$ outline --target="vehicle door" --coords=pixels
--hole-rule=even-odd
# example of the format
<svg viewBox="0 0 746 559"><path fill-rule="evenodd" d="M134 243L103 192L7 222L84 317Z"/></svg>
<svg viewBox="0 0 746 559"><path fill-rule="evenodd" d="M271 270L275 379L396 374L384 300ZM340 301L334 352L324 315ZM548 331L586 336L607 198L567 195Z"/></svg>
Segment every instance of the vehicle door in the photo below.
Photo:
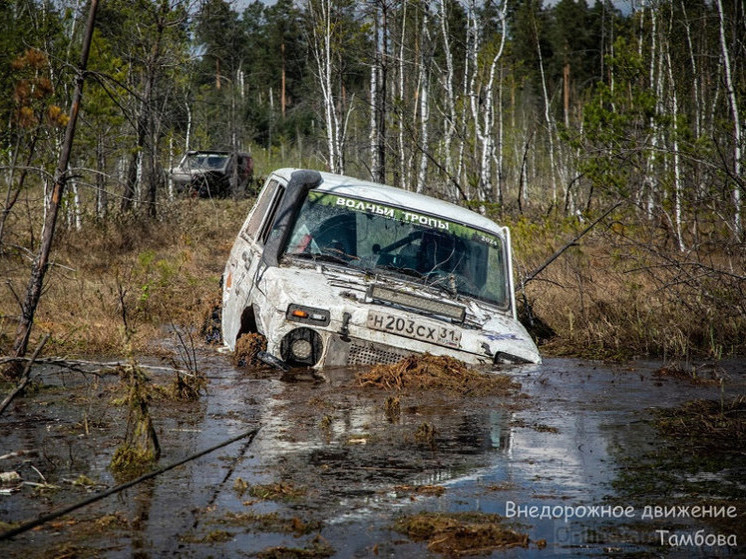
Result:
<svg viewBox="0 0 746 559"><path fill-rule="evenodd" d="M258 293L255 283L262 252L273 223L285 190L285 182L280 178L273 175L269 179L260 193L253 208L242 227L235 241L229 257L223 279L223 310L222 314L224 342L233 348L237 337L247 329L246 321L253 321L252 306Z"/></svg>

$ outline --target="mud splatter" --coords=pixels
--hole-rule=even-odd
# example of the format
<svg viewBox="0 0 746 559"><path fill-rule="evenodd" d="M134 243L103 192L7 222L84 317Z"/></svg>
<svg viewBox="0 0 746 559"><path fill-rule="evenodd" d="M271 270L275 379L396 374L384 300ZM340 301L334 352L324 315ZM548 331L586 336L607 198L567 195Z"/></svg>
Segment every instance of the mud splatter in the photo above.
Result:
<svg viewBox="0 0 746 559"><path fill-rule="evenodd" d="M371 386L389 390L403 391L408 390L414 391L424 389L441 390L464 395L506 394L521 387L509 377L505 375L483 373L467 367L463 362L448 356L438 356L424 354L409 356L392 365L377 365L359 375L357 380L361 386Z"/></svg>
<svg viewBox="0 0 746 559"><path fill-rule="evenodd" d="M258 352L266 350L267 344L266 339L263 335L256 333L249 333L240 336L236 343L236 345L232 360L234 365L238 367L256 366L261 363L257 358Z"/></svg>

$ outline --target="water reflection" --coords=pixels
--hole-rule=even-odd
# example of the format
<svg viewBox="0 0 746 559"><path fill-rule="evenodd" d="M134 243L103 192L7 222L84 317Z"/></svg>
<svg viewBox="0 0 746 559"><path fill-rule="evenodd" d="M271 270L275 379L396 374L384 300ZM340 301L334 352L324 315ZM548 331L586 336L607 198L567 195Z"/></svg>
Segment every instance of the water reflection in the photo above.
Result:
<svg viewBox="0 0 746 559"><path fill-rule="evenodd" d="M50 541L106 550L106 557L189 555L237 556L254 554L272 545L309 546L314 535L299 536L257 526L248 521L238 526L223 523L228 513L278 516L322 523L321 535L341 557L370 556L374 548L384 556L423 555L424 547L390 531L395 516L418 511L477 511L506 515L507 505L547 507L633 506L638 516L630 522L588 519L520 518L532 541L546 540L546 550L534 545L494 555L516 557L604 555L609 550L691 556L694 550L661 548L653 532L662 526L681 529L681 525L653 523L641 520L642 506L661 504L661 497L692 505L737 496L736 505L742 508L746 469L741 458L723 470L686 471L674 462L650 459L663 446L648 421L652 407L673 406L694 398L720 398L719 389L653 377L654 363L616 369L572 360L553 360L514 373L528 398L478 398L424 393L399 395L399 413L394 417L386 412L388 393L360 389L346 382L291 382L234 369L219 356L205 362L211 381L206 398L192 406L154 406L164 465L259 425L261 429L252 444L235 443L88 509L79 516L91 518L116 511L128 522L84 539L72 528L55 535L50 529L0 545L0 556L25 557L28 549L44 549ZM20 400L12 416L2 416L0 454L27 448L41 449L42 459L57 466L60 477L82 473L111 485L106 468L116 439L69 436L82 417L80 408L55 404L30 408ZM0 521L21 521L58 502L31 498L27 492L0 499ZM294 500L250 498L235 489L238 479L251 485L280 483L303 490L303 497ZM732 367L725 394L744 393L744 368ZM395 488L428 485L445 486L442 496L428 496ZM686 479L667 494L645 480ZM118 421L115 408L106 408L96 419L110 425ZM229 539L211 541L208 536L222 530ZM687 529L711 529L706 523L683 525ZM735 552L727 548L708 551L717 556ZM737 529L724 524L714 528L727 531Z"/></svg>

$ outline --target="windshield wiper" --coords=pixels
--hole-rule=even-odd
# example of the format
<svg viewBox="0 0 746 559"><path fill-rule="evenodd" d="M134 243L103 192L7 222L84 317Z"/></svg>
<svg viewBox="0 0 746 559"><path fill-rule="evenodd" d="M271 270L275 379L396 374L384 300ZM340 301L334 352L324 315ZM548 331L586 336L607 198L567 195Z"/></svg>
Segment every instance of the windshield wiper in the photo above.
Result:
<svg viewBox="0 0 746 559"><path fill-rule="evenodd" d="M418 279L426 287L431 288L448 297L459 299L460 294L457 288L453 288L449 285L444 285L445 281L451 282L451 276L436 276L434 273L424 274L412 268L401 267L391 264L377 265L375 269L382 269L395 272L400 275L406 276Z"/></svg>
<svg viewBox="0 0 746 559"><path fill-rule="evenodd" d="M392 264L376 265L375 268L377 269L381 269L398 273L403 275L420 279L424 277L420 272L412 268L400 267Z"/></svg>
<svg viewBox="0 0 746 559"><path fill-rule="evenodd" d="M350 261L340 256L328 253L320 253L316 254L310 253L290 253L287 255L304 259L312 260L315 262L325 262L348 265Z"/></svg>

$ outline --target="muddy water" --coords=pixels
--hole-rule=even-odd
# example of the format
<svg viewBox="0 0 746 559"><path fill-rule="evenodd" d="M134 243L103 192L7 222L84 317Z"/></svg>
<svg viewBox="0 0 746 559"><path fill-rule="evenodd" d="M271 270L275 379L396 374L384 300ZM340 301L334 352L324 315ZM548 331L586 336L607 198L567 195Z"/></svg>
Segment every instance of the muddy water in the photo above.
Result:
<svg viewBox="0 0 746 559"><path fill-rule="evenodd" d="M393 528L395 519L423 511L496 513L531 539L528 547L493 551L495 557L658 556L680 557L745 556L746 458L726 465L681 462L673 442L661 440L650 422L653 408L674 406L693 399L716 399L746 392L746 364L741 360L720 364L729 373L724 383L694 384L653 374L660 364L644 363L615 367L574 360L549 359L543 364L514 370L510 373L522 387L511 396L483 398L424 392L399 395L399 407L386 406L387 392L356 387L351 370L332 371L323 379L304 374L280 378L278 374L234 369L226 357L205 351L199 363L209 377L209 393L196 403L153 402L152 408L162 449L161 465L167 465L255 427L260 428L254 440L244 439L11 540L0 541L0 557L98 556L105 557L250 557L275 547L295 550L295 556L373 557L438 556ZM112 381L45 374L45 387L36 394L16 401L0 419L0 456L18 450L33 451L30 455L0 459L0 471L16 471L28 482L48 482L57 489L27 486L0 494L0 522L20 522L90 496L117 483L106 468L127 424L124 410L112 405ZM680 512L659 519L645 513L669 506L734 507L737 518L695 518ZM686 536L706 538L718 545L692 546ZM439 491L417 492L420 486L440 486Z"/></svg>

